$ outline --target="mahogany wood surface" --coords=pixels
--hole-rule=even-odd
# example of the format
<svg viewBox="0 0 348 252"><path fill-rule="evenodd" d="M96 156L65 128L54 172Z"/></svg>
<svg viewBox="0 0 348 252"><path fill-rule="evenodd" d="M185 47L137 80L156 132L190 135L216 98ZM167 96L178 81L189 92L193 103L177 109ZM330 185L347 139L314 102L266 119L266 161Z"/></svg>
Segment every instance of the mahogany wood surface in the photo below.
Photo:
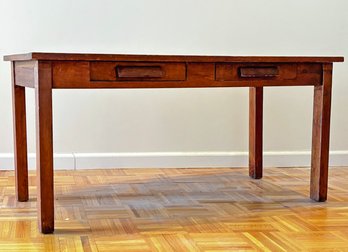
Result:
<svg viewBox="0 0 348 252"><path fill-rule="evenodd" d="M343 62L344 58L342 57L316 57L308 56L310 57L296 56L207 56L185 55L135 55L113 54L96 54L74 53L58 53L36 52L32 52L28 53L3 56L5 61L15 61L38 60L60 60L87 61L91 60L102 61L160 61L164 62L171 61L201 62L305 62L320 63L339 62Z"/></svg>
<svg viewBox="0 0 348 252"><path fill-rule="evenodd" d="M311 180L311 187L310 194L311 198L317 201L326 201L327 197L328 172L329 156L330 123L331 102L332 84L332 64L323 64L323 81L322 85L316 86L314 88L313 122L312 139Z"/></svg>
<svg viewBox="0 0 348 252"><path fill-rule="evenodd" d="M259 179L262 178L263 160L263 87L250 87L249 90L249 176L255 179Z"/></svg>
<svg viewBox="0 0 348 252"><path fill-rule="evenodd" d="M343 62L343 57L289 57L243 56L181 56L147 55L91 54L42 53L29 53L27 54L4 56L5 60L12 61L14 131L15 153L16 185L17 200L22 201L28 200L27 150L26 143L25 87L35 88L36 98L37 160L37 202L39 227L42 233L52 233L54 229L53 153L52 116L52 90L56 88L175 88L226 87L250 87L249 102L249 175L253 178L257 179L262 177L263 109L263 87L272 86L314 86L314 105L311 184L310 197L317 201L326 201L327 195L329 148L330 114L332 75L332 62Z"/></svg>
<svg viewBox="0 0 348 252"><path fill-rule="evenodd" d="M35 88L35 73L37 65L37 61L17 61L19 62L14 62L14 69L17 81L16 80L16 85L19 86Z"/></svg>
<svg viewBox="0 0 348 252"><path fill-rule="evenodd" d="M28 181L27 146L26 117L25 87L15 85L16 81L15 67L15 63L12 61L12 82L13 80L12 89L13 113L13 121L14 143L14 155L15 173L15 177L16 197L19 202L27 201L29 197L28 192Z"/></svg>
<svg viewBox="0 0 348 252"><path fill-rule="evenodd" d="M36 144L37 152L36 150L37 173L37 198L38 220L39 229L43 233L52 233L54 229L54 196L53 173L53 145L52 122L52 70L50 62L40 62L38 65L36 89L36 137L37 139Z"/></svg>
<svg viewBox="0 0 348 252"><path fill-rule="evenodd" d="M151 81L182 81L186 80L186 64L182 63L168 62L170 63L156 62L149 63L147 62L102 62L94 61L90 62L89 73L91 82L92 81L140 81L144 80ZM54 66L57 67L57 64Z"/></svg>
<svg viewBox="0 0 348 252"><path fill-rule="evenodd" d="M95 61L52 61L53 71L53 88L178 88L221 87L277 86L297 86L320 85L322 76L322 64L316 63L266 63L206 63L208 62L200 63L150 62L121 62L117 61L113 62ZM251 68L258 68L273 67L278 69L279 73L277 76L242 77L240 70L246 67ZM161 76L149 76L154 74L153 69L154 67L160 68ZM124 72L120 73L120 67L124 68L128 67L128 77L126 77ZM210 78L196 78L196 76L210 76ZM147 67L153 70L150 74ZM201 68L196 68L198 63Z"/></svg>

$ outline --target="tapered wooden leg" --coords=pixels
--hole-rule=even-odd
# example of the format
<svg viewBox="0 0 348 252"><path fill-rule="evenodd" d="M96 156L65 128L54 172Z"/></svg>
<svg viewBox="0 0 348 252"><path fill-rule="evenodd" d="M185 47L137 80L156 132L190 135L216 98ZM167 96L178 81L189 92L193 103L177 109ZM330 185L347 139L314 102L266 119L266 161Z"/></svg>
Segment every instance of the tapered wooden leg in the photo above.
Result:
<svg viewBox="0 0 348 252"><path fill-rule="evenodd" d="M255 179L259 179L262 178L263 168L263 107L263 87L250 87L249 92L249 176Z"/></svg>
<svg viewBox="0 0 348 252"><path fill-rule="evenodd" d="M14 143L14 153L15 175L15 179L16 197L19 202L28 201L29 196L28 191L28 177L27 154L27 144L26 121L25 91L25 87L17 86L16 81L14 62L12 64L12 80L13 112L13 121Z"/></svg>
<svg viewBox="0 0 348 252"><path fill-rule="evenodd" d="M313 128L312 135L312 148L311 171L310 196L313 200L320 201L326 201L327 197L328 177L329 153L330 124L331 101L332 83L332 64L323 64L323 76L322 85L316 86L314 88Z"/></svg>
<svg viewBox="0 0 348 252"><path fill-rule="evenodd" d="M53 146L52 123L52 88L51 63L47 62L39 62L38 67L37 82L35 87L36 95L36 123L37 151L36 155L37 161L37 196L38 222L39 228L42 233L52 233L54 230L54 195L53 172Z"/></svg>

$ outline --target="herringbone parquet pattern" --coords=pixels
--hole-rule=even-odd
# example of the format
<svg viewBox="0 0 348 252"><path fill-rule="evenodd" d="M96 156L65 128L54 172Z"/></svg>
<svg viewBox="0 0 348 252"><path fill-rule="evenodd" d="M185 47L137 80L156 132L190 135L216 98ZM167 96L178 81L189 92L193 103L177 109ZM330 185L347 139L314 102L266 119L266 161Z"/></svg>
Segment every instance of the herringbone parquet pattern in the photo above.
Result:
<svg viewBox="0 0 348 252"><path fill-rule="evenodd" d="M16 202L14 194L14 181L13 172L0 171L0 251L155 251L317 251L348 251L348 168L330 168L328 203L319 203L309 200L309 169L302 168L266 168L264 180L253 180L249 178L247 169L129 169L70 171L59 171L55 172L56 230L53 235L43 235L38 232L36 221L35 174L30 173L30 201L24 203Z"/></svg>

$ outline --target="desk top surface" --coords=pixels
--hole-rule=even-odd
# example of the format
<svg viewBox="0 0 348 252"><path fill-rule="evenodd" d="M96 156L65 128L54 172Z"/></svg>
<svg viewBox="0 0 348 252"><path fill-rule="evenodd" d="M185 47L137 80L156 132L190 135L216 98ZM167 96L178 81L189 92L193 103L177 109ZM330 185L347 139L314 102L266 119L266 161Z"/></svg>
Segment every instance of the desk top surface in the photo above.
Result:
<svg viewBox="0 0 348 252"><path fill-rule="evenodd" d="M215 56L177 55L136 55L114 54L66 53L58 53L36 52L30 52L32 53L10 55L4 56L4 61L22 61L35 60L82 61L152 61L175 62L303 62L320 63L343 62L344 58L342 57L322 56Z"/></svg>

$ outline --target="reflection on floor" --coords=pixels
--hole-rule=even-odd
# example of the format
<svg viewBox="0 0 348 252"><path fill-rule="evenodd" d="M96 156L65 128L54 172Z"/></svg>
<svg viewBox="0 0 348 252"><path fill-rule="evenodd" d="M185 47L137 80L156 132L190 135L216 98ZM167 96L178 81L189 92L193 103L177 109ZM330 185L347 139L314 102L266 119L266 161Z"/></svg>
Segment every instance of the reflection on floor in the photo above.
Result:
<svg viewBox="0 0 348 252"><path fill-rule="evenodd" d="M219 169L203 168L205 169L118 169L74 171L56 171L55 176L55 204L56 232L52 235L43 235L38 232L36 220L36 201L35 172L30 173L30 201L24 203L16 202L14 195L14 173L9 171L0 171L0 251L7 251L138 251L231 251L235 250L256 251L348 251L348 168L330 168L328 203L319 203L309 200L309 168L265 168L263 180L250 180L247 168Z"/></svg>

